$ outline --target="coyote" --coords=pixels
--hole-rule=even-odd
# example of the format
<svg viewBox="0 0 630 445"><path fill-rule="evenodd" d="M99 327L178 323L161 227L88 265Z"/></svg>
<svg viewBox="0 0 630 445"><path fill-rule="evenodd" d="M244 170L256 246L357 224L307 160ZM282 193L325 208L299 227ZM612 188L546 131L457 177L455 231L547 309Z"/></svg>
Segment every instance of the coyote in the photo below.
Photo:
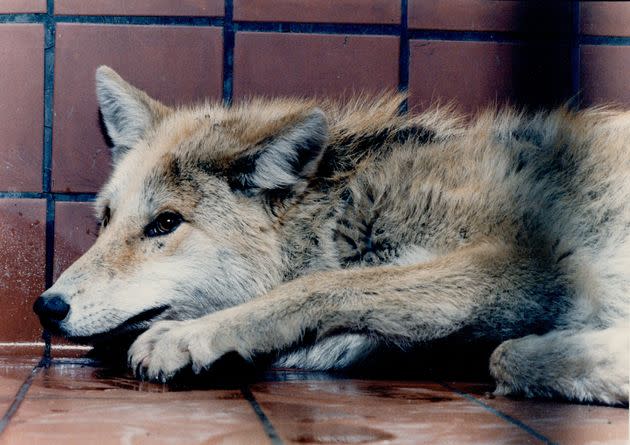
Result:
<svg viewBox="0 0 630 445"><path fill-rule="evenodd" d="M281 365L321 370L347 368L387 346L411 354L414 348L434 342L494 345L488 364L498 393L626 405L629 391L630 305L630 112L604 108L573 111L567 109L529 114L512 109L488 110L472 118L459 116L451 108L437 106L418 114L399 112L404 95L386 94L370 100L363 96L342 105L330 100L254 99L229 106L209 103L193 107L169 108L127 83L105 65L96 71L96 91L105 127L112 143L113 173L95 201L101 229L95 244L37 300L33 309L51 332L79 341L98 342L133 332L137 337L127 352L129 364L138 377L166 381L188 366L197 374L231 351L247 359L273 354Z"/></svg>

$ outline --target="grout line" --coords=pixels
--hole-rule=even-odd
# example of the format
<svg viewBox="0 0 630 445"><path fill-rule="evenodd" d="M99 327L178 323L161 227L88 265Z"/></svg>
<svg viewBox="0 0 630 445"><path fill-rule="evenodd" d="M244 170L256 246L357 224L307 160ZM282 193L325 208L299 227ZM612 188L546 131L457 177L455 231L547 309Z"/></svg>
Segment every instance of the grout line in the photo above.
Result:
<svg viewBox="0 0 630 445"><path fill-rule="evenodd" d="M446 388L456 393L462 397L482 407L493 414L525 431L539 440L549 445L554 445L556 444L545 436L523 422L511 416L496 409L473 396L465 392L459 390L443 382L437 382Z"/></svg>
<svg viewBox="0 0 630 445"><path fill-rule="evenodd" d="M247 385L243 385L241 388L241 392L245 398L250 404L255 413L261 422L264 430L273 445L281 445L284 443L275 429L269 418L265 415L264 411Z"/></svg>
<svg viewBox="0 0 630 445"><path fill-rule="evenodd" d="M148 25L172 25L195 26L222 26L223 21L223 17L177 16L136 16L114 15L55 15L47 13L33 13L31 14L0 14L0 23L41 23L47 20L51 20L57 23L111 24Z"/></svg>
<svg viewBox="0 0 630 445"><path fill-rule="evenodd" d="M580 5L579 1L573 0L571 7L571 16L572 22L571 26L572 30L570 55L571 65L571 103L574 104L575 108L579 108L581 101L581 76L580 43Z"/></svg>
<svg viewBox="0 0 630 445"><path fill-rule="evenodd" d="M544 44L566 44L571 42L572 37L571 32L543 33L530 33L519 31L469 31L447 30L409 30L410 39L417 39L434 40L484 42L513 43Z"/></svg>
<svg viewBox="0 0 630 445"><path fill-rule="evenodd" d="M271 32L323 34L327 33L332 34L401 35L404 31L401 25L338 23L325 23L233 21L228 15L228 7L224 17L180 16L136 16L114 15L56 15L45 13L0 14L0 23L44 23L48 21L59 23L154 25L211 26L225 26L229 20L228 28L234 31ZM415 29L406 31L410 39L511 42L517 41L536 42L545 42L550 40L571 42L573 32L567 33L560 32L530 33L519 31L473 31L426 29ZM630 46L630 37L624 36L579 35L579 43L595 45L615 45ZM230 13L233 8L233 0L226 0L226 6L230 6ZM406 15L406 10L402 10L401 15Z"/></svg>
<svg viewBox="0 0 630 445"><path fill-rule="evenodd" d="M44 17L44 92L43 104L44 106L43 150L42 181L42 189L45 194L51 192L51 170L52 160L51 155L53 115L53 111L52 107L53 99L54 82L55 42L56 25L53 18L54 10L54 0L47 0L47 13Z"/></svg>
<svg viewBox="0 0 630 445"><path fill-rule="evenodd" d="M344 34L367 35L400 35L400 25L358 24L338 24L316 23L275 22L258 22L236 21L234 24L235 31L264 32L295 33L322 34Z"/></svg>
<svg viewBox="0 0 630 445"><path fill-rule="evenodd" d="M54 197L50 194L52 187L52 156L54 81L56 25L54 18L54 0L46 0L46 14L44 18L44 127L42 174L42 190L46 200L45 256L45 288L48 289L52 284L53 279L54 247L55 205ZM51 334L44 328L42 335L45 345L43 360L50 361Z"/></svg>
<svg viewBox="0 0 630 445"><path fill-rule="evenodd" d="M51 196L55 201L74 202L91 202L95 200L96 194L94 193L70 193L48 192L22 192L0 191L0 199L45 199Z"/></svg>
<svg viewBox="0 0 630 445"><path fill-rule="evenodd" d="M42 368L48 367L48 361L44 356L40 361L32 370L19 389L13 401L5 413L0 421L0 436L5 431L11 420L18 410L25 398L35 378Z"/></svg>
<svg viewBox="0 0 630 445"><path fill-rule="evenodd" d="M0 14L0 23L42 23L45 19L47 13L24 13L20 14Z"/></svg>
<svg viewBox="0 0 630 445"><path fill-rule="evenodd" d="M630 37L624 36L625 37L617 36L603 36L587 35L581 34L579 38L579 44L598 45L621 46L630 46Z"/></svg>
<svg viewBox="0 0 630 445"><path fill-rule="evenodd" d="M408 0L401 0L401 12L400 35L399 60L399 84L398 89L402 92L407 92L409 88L409 77L410 47L408 32ZM407 98L401 106L401 112L407 112L408 108L408 100Z"/></svg>
<svg viewBox="0 0 630 445"><path fill-rule="evenodd" d="M571 39L571 32L545 33L530 33L518 31L472 31L450 30L427 29L425 30L408 30L409 39L437 40L454 41L488 42L511 43L546 43L553 42L568 43Z"/></svg>
<svg viewBox="0 0 630 445"><path fill-rule="evenodd" d="M233 0L225 0L224 7L224 12L225 16L223 24L223 100L226 105L232 104L233 94L233 66L235 39L235 29L233 21Z"/></svg>

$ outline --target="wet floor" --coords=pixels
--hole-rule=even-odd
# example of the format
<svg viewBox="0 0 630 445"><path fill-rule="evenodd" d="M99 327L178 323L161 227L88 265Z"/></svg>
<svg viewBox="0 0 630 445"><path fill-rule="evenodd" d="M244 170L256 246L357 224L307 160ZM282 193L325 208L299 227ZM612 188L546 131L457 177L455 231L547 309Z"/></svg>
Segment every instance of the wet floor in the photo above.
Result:
<svg viewBox="0 0 630 445"><path fill-rule="evenodd" d="M0 408L4 414L0 427L0 444L257 444L272 443L351 444L440 444L514 444L537 443L583 444L628 444L628 409L534 401L519 401L491 395L492 386L483 383L398 381L346 378L330 374L289 371L273 371L244 383L233 381L222 384L196 382L171 386L137 381L128 374L99 367L89 360L78 358L53 359L51 363L39 363L38 359L15 356L0 358Z"/></svg>

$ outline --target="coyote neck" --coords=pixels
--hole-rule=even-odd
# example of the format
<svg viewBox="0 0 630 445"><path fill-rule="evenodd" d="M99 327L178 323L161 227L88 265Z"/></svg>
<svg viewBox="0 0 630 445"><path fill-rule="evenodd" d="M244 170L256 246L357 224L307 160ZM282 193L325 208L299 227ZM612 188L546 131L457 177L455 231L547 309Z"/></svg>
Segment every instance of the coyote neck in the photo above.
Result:
<svg viewBox="0 0 630 445"><path fill-rule="evenodd" d="M332 269L340 267L336 246L333 240L333 235L341 205L336 192L310 192L297 199L278 219L277 226L282 249L283 265L283 281L288 281L313 272Z"/></svg>

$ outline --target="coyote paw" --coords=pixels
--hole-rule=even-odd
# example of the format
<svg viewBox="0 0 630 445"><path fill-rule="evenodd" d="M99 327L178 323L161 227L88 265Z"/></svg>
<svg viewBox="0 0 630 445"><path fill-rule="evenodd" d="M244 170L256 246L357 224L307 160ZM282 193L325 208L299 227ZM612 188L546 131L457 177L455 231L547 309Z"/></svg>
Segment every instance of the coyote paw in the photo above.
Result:
<svg viewBox="0 0 630 445"><path fill-rule="evenodd" d="M496 383L495 395L509 395L521 392L518 381L514 373L513 366L515 359L513 356L512 345L515 340L508 340L499 345L492 354L490 360L490 372Z"/></svg>
<svg viewBox="0 0 630 445"><path fill-rule="evenodd" d="M170 379L180 370L192 364L193 372L198 373L209 367L224 354L235 349L228 346L227 337L225 330L219 331L220 322L211 322L207 317L203 319L184 321L161 321L156 323L133 343L128 352L128 364L138 378L165 382Z"/></svg>

